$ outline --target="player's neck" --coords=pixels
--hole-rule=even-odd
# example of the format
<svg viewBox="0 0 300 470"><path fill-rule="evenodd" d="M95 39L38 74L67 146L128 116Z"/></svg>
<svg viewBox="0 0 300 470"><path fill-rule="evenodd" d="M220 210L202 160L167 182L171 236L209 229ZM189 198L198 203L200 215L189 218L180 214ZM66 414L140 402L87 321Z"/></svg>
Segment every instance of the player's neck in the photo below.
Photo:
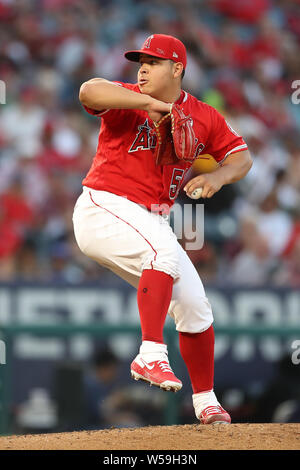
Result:
<svg viewBox="0 0 300 470"><path fill-rule="evenodd" d="M160 96L152 96L155 98L161 101L168 103L174 103L180 98L181 92L181 88L177 88L176 86L176 89L172 90L167 89L165 93L163 92L158 95Z"/></svg>

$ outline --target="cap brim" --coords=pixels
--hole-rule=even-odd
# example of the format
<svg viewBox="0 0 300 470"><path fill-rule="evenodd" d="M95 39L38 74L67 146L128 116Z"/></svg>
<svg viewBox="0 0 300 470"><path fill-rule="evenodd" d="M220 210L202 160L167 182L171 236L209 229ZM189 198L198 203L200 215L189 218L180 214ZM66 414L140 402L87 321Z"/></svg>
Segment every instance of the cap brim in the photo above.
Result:
<svg viewBox="0 0 300 470"><path fill-rule="evenodd" d="M129 60L129 61L138 62L139 62L140 58L140 54L145 54L150 56L157 57L162 59L166 59L165 57L159 54L153 53L154 52L148 53L144 51L146 50L134 50L132 51L128 51L125 53L124 54L125 58Z"/></svg>

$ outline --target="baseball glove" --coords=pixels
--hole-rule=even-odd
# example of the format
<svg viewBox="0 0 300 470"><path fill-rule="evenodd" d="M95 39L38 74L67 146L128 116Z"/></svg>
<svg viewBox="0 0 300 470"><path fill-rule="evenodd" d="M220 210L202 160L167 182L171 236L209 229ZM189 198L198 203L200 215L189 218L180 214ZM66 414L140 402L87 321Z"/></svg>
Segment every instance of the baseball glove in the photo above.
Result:
<svg viewBox="0 0 300 470"><path fill-rule="evenodd" d="M154 122L154 131L157 140L154 153L156 165L165 165L174 164L181 160L189 162L193 162L195 158L195 148L196 140L192 125L192 120L190 116L186 116L180 106L175 104L170 104L170 112L161 118L159 122Z"/></svg>

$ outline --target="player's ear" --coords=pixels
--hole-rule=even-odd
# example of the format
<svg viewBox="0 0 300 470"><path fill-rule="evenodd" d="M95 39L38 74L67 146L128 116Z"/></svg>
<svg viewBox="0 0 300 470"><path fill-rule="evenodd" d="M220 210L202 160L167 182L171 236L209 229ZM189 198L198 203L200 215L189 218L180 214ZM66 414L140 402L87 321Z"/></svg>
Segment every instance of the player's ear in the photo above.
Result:
<svg viewBox="0 0 300 470"><path fill-rule="evenodd" d="M181 77L183 70L183 64L180 62L176 62L178 63L174 63L173 68L173 72L174 78L176 78Z"/></svg>

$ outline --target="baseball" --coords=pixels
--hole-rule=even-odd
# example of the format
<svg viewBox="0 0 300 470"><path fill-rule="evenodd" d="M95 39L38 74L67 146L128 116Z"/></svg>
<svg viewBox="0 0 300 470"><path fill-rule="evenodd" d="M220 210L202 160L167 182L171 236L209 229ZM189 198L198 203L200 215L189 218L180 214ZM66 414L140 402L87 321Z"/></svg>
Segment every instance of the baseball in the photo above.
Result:
<svg viewBox="0 0 300 470"><path fill-rule="evenodd" d="M202 193L202 188L200 187L198 188L196 188L189 196L190 198L195 199L199 199L201 197Z"/></svg>

